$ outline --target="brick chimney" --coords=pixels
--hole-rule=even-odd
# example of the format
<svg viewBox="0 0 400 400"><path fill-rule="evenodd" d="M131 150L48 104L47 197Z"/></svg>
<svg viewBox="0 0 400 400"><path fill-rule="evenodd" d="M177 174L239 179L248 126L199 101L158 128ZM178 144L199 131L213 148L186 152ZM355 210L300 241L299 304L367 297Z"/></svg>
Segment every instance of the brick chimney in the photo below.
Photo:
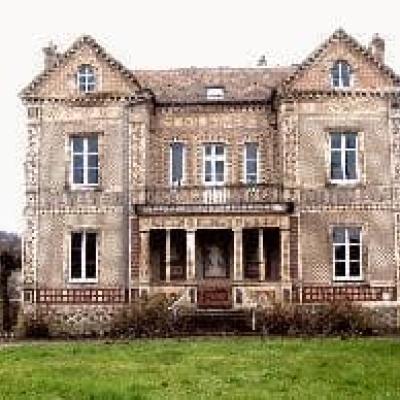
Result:
<svg viewBox="0 0 400 400"><path fill-rule="evenodd" d="M375 57L377 59L382 63L384 62L385 45L385 41L376 33L372 38L371 43L370 41L369 49Z"/></svg>
<svg viewBox="0 0 400 400"><path fill-rule="evenodd" d="M44 68L47 69L52 68L56 63L58 59L59 54L57 52L57 47L54 43L50 42L47 46L42 49L44 54Z"/></svg>

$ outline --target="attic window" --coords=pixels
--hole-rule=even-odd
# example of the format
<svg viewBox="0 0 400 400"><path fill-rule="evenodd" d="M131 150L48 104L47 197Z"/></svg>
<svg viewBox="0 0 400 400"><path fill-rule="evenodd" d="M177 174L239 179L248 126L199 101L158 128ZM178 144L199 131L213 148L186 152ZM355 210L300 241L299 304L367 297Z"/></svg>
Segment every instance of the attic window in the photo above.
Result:
<svg viewBox="0 0 400 400"><path fill-rule="evenodd" d="M85 93L93 92L95 89L96 82L95 81L95 75L93 67L89 65L81 65L78 70L77 76L77 80L79 91Z"/></svg>
<svg viewBox="0 0 400 400"><path fill-rule="evenodd" d="M207 100L219 100L224 99L224 88L222 87L210 87L206 88L206 96Z"/></svg>
<svg viewBox="0 0 400 400"><path fill-rule="evenodd" d="M333 66L331 72L331 82L333 87L338 88L346 88L351 86L351 77L352 79L351 69L350 65L345 61L336 61Z"/></svg>

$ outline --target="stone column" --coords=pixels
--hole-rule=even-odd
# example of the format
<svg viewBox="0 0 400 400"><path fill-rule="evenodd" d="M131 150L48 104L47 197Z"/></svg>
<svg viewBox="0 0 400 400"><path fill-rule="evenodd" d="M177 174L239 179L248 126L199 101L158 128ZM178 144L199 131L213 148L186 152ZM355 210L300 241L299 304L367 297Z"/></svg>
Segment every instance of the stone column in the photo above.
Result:
<svg viewBox="0 0 400 400"><path fill-rule="evenodd" d="M166 245L165 262L165 269L166 267L165 274L165 278L166 282L170 282L171 272L171 231L170 229L166 229L166 240L165 247Z"/></svg>
<svg viewBox="0 0 400 400"><path fill-rule="evenodd" d="M280 232L280 236L281 258L281 281L286 282L290 281L290 233L289 229L282 229L281 227Z"/></svg>
<svg viewBox="0 0 400 400"><path fill-rule="evenodd" d="M263 228L259 228L258 233L258 253L259 273L259 280L264 282L265 278L265 263L264 242L264 232Z"/></svg>
<svg viewBox="0 0 400 400"><path fill-rule="evenodd" d="M189 281L194 280L195 278L196 259L195 254L195 230L187 230L186 233L186 279Z"/></svg>
<svg viewBox="0 0 400 400"><path fill-rule="evenodd" d="M139 284L141 287L145 286L149 286L150 280L150 230L140 231L140 252L139 261L140 259L139 268Z"/></svg>
<svg viewBox="0 0 400 400"><path fill-rule="evenodd" d="M233 237L234 243L234 247L233 251L234 259L233 263L234 265L234 280L240 281L243 280L243 233L242 228L234 228L233 231L234 239Z"/></svg>

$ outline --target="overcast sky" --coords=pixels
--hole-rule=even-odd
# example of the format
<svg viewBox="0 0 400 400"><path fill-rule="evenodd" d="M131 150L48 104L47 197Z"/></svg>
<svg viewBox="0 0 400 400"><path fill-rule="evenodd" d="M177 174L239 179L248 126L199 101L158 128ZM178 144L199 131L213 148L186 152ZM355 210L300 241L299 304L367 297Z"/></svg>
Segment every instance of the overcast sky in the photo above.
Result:
<svg viewBox="0 0 400 400"><path fill-rule="evenodd" d="M42 48L52 39L63 52L80 34L90 34L114 56L129 68L164 68L184 66L254 66L260 55L265 53L269 66L284 65L300 62L336 29L340 26L364 44L368 43L373 34L377 32L386 40L386 61L398 73L400 69L400 22L395 1L383 0L378 2L337 0L331 2L310 0L296 1L217 0L113 1L74 0L60 1L39 0L35 1L14 0L0 4L0 43L2 54L0 66L1 93L0 168L1 173L0 220L0 230L19 231L23 230L23 166L25 139L25 115L16 94L41 70L43 63Z"/></svg>

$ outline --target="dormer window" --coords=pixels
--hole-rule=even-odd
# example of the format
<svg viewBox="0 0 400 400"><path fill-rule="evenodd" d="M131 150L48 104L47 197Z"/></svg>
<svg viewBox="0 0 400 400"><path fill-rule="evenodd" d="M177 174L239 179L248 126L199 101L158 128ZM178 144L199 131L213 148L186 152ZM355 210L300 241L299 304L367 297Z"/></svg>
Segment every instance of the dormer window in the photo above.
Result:
<svg viewBox="0 0 400 400"><path fill-rule="evenodd" d="M206 96L207 100L219 100L224 99L224 88L222 87L210 87L206 88Z"/></svg>
<svg viewBox="0 0 400 400"><path fill-rule="evenodd" d="M338 88L346 88L351 86L351 68L349 64L345 61L337 61L333 66L332 70L331 71L331 82L333 87Z"/></svg>
<svg viewBox="0 0 400 400"><path fill-rule="evenodd" d="M94 69L92 66L88 65L81 65L78 70L77 76L77 80L79 91L85 93L93 92L95 89L96 82L95 81L95 76Z"/></svg>

